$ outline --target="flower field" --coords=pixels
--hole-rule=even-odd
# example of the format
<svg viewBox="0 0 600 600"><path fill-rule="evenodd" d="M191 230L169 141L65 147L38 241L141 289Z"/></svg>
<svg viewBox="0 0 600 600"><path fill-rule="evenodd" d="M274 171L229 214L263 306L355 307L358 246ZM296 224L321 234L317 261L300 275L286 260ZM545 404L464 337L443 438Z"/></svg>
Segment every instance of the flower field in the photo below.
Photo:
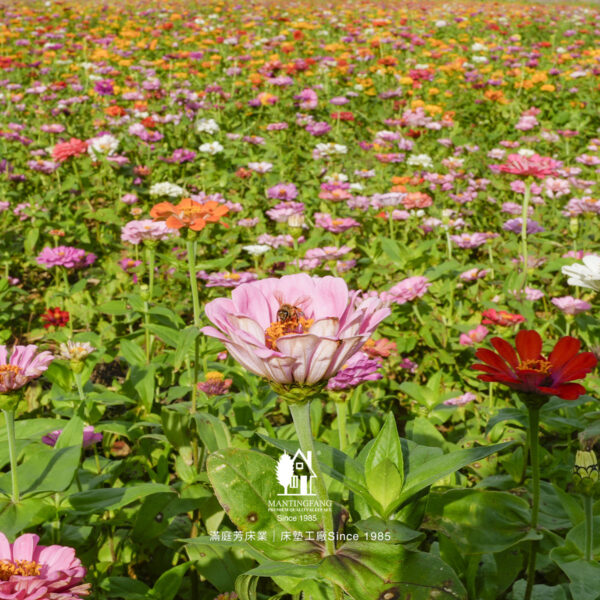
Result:
<svg viewBox="0 0 600 600"><path fill-rule="evenodd" d="M600 482L594 446L599 438L600 276L600 10L591 4L377 1L123 2L6 2L0 13L0 600L350 600L599 600Z"/></svg>

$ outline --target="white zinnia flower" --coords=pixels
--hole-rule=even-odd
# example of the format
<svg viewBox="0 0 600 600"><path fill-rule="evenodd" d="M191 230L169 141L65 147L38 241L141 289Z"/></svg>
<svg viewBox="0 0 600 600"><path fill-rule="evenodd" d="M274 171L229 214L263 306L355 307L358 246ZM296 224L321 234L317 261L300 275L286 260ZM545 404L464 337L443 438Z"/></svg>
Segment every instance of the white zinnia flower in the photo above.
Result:
<svg viewBox="0 0 600 600"><path fill-rule="evenodd" d="M66 343L60 343L60 357L67 360L72 360L81 361L97 349L88 342L75 342L70 340Z"/></svg>
<svg viewBox="0 0 600 600"><path fill-rule="evenodd" d="M600 291L600 256L596 255L589 255L582 258L583 264L577 263L562 267L562 273L569 277L568 282L569 285L574 285Z"/></svg>
<svg viewBox="0 0 600 600"><path fill-rule="evenodd" d="M215 141L210 143L205 143L199 146L199 151L203 153L214 155L218 153L223 152L224 148L219 142Z"/></svg>
<svg viewBox="0 0 600 600"><path fill-rule="evenodd" d="M269 162L264 161L262 162L252 162L248 163L248 168L253 171L259 173L263 174L268 172L272 170L273 164Z"/></svg>
<svg viewBox="0 0 600 600"><path fill-rule="evenodd" d="M407 164L413 166L420 166L424 168L429 169L433 168L433 162L430 156L426 154L416 154L418 155L411 154L407 160Z"/></svg>
<svg viewBox="0 0 600 600"><path fill-rule="evenodd" d="M150 196L168 196L174 198L180 197L185 194L185 189L175 184L168 182L161 182L152 185L149 190Z"/></svg>
<svg viewBox="0 0 600 600"><path fill-rule="evenodd" d="M91 157L95 159L100 155L111 156L115 153L119 146L119 140L111 134L106 134L90 139L89 141L88 152Z"/></svg>
<svg viewBox="0 0 600 600"><path fill-rule="evenodd" d="M199 133L203 133L214 134L216 133L221 129L217 123L214 119L208 118L200 118L196 123L196 131Z"/></svg>
<svg viewBox="0 0 600 600"><path fill-rule="evenodd" d="M263 254L271 250L271 246L264 244L256 244L254 245L249 245L243 246L243 250L244 250L253 256L258 256Z"/></svg>

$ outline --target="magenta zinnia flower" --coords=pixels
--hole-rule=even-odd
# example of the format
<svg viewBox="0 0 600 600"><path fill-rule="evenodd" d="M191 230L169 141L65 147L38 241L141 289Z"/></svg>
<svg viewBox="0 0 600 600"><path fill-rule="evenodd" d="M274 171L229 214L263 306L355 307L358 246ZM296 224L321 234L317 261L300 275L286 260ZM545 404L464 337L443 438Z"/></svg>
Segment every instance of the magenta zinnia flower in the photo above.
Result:
<svg viewBox="0 0 600 600"><path fill-rule="evenodd" d="M5 394L21 388L31 380L40 376L48 367L54 357L48 350L37 354L38 348L35 344L25 346L15 345L9 361L7 349L6 345L0 345L0 394Z"/></svg>
<svg viewBox="0 0 600 600"><path fill-rule="evenodd" d="M94 263L96 259L96 255L92 253L86 253L86 250L68 246L60 246L53 248L46 246L36 258L38 264L47 268L58 266L63 266L66 268L82 268L90 265Z"/></svg>
<svg viewBox="0 0 600 600"><path fill-rule="evenodd" d="M206 305L206 315L216 327L204 327L203 333L221 340L231 355L248 370L275 383L312 385L334 376L363 345L381 321L391 313L376 296L359 301L359 292L349 292L344 279L334 277L311 277L305 273L276 278L270 278L241 285L232 292L232 297L216 299Z"/></svg>
<svg viewBox="0 0 600 600"><path fill-rule="evenodd" d="M0 599L5 600L77 600L89 594L90 584L82 583L87 571L76 556L73 548L58 545L46 546L38 546L39 537L34 534L25 534L16 539L11 545L4 534L0 532Z"/></svg>

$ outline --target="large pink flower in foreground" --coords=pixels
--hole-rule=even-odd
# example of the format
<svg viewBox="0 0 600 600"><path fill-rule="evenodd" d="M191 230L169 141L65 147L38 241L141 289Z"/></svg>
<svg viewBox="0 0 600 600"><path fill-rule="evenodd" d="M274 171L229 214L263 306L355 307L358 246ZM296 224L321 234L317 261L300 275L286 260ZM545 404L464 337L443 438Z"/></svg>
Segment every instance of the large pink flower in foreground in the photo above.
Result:
<svg viewBox="0 0 600 600"><path fill-rule="evenodd" d="M216 327L204 327L203 333L221 340L231 355L249 371L279 384L311 385L333 377L362 346L390 311L377 296L358 300L359 292L349 292L344 279L334 277L311 277L305 273L281 277L280 279L270 278L241 285L234 290L231 298L219 298L207 304L205 310L209 319Z"/></svg>
<svg viewBox="0 0 600 600"><path fill-rule="evenodd" d="M39 537L34 534L25 534L16 539L11 545L4 534L0 532L0 600L77 600L89 594L90 584L81 583L87 571L76 556L73 548L55 545L51 546L38 546Z"/></svg>
<svg viewBox="0 0 600 600"><path fill-rule="evenodd" d="M0 394L4 394L18 389L22 387L32 379L38 377L45 371L54 358L50 352L46 351L37 354L38 348L35 344L24 346L16 345L9 360L6 346L0 344Z"/></svg>

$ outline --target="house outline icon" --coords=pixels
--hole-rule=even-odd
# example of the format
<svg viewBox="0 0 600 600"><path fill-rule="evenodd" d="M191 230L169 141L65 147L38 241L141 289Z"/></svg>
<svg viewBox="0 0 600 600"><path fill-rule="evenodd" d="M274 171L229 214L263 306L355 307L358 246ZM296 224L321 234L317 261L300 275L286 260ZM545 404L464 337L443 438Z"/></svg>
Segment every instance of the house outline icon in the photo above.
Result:
<svg viewBox="0 0 600 600"><path fill-rule="evenodd" d="M281 480L279 483L284 487L284 492L277 495L294 496L314 496L317 494L313 490L313 480L317 478L312 468L312 452L308 451L305 456L299 448L291 459L287 453L283 454L280 459L279 464L285 463L292 466L289 470L286 470L288 485L284 485Z"/></svg>

